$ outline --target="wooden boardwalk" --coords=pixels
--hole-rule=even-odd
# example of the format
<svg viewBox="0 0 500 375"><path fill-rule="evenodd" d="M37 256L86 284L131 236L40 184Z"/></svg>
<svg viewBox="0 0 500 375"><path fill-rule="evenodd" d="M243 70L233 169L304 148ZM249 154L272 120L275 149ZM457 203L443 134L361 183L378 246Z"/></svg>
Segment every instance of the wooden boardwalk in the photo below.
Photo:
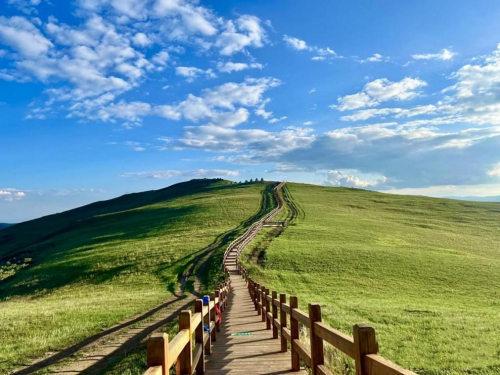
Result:
<svg viewBox="0 0 500 375"><path fill-rule="evenodd" d="M221 326L221 330L217 335L217 339L212 348L212 354L206 357L206 374L283 374L291 372L291 355L289 351L285 353L280 351L280 339L272 339L272 330L267 330L266 325L258 314L251 299L245 282L237 272L235 258L236 254L230 254L226 262L231 278L232 293L229 299L228 307L223 316L225 320ZM308 374L304 369L296 374ZM246 335L233 335L238 333L250 333Z"/></svg>

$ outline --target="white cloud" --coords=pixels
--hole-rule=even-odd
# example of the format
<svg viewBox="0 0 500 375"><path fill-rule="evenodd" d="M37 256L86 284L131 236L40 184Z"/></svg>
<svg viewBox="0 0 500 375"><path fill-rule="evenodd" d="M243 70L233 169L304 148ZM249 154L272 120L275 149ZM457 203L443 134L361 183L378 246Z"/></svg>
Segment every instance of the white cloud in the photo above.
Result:
<svg viewBox="0 0 500 375"><path fill-rule="evenodd" d="M317 91L316 90L314 87L313 89L312 89L307 93L311 94Z"/></svg>
<svg viewBox="0 0 500 375"><path fill-rule="evenodd" d="M360 63L381 62L385 62L390 61L390 58L382 55L378 53L375 53L375 54L368 58L364 60L359 60Z"/></svg>
<svg viewBox="0 0 500 375"><path fill-rule="evenodd" d="M188 81L192 81L197 77L201 75L204 75L210 78L215 78L216 76L212 70L212 69L203 70L195 67L191 67L179 66L180 67L176 67L175 71L177 75L187 78Z"/></svg>
<svg viewBox="0 0 500 375"><path fill-rule="evenodd" d="M317 54L317 56L312 57L311 60L316 61L322 61L327 59L327 57L333 57L337 58L338 57L335 51L328 47L324 48L313 46L308 45L305 41L288 35L283 35L283 39L285 43L289 48L300 51L306 51L313 52Z"/></svg>
<svg viewBox="0 0 500 375"><path fill-rule="evenodd" d="M500 163L496 163L493 167L493 168L488 171L487 174L488 176L493 177L500 177Z"/></svg>
<svg viewBox="0 0 500 375"><path fill-rule="evenodd" d="M136 33L132 39L132 42L136 45L140 47L146 47L152 44L152 42L148 37L147 35L141 32L137 33Z"/></svg>
<svg viewBox="0 0 500 375"><path fill-rule="evenodd" d="M339 170L329 170L327 176L327 180L325 184L331 186L353 187L358 188L371 188L385 184L387 180L387 178L383 176L376 180L364 180L351 173L359 172L355 170L349 170L345 171Z"/></svg>
<svg viewBox="0 0 500 375"><path fill-rule="evenodd" d="M278 118L273 118L268 121L269 123L274 124L285 120L289 117L285 116L282 116Z"/></svg>
<svg viewBox="0 0 500 375"><path fill-rule="evenodd" d="M310 126L314 124L315 123L311 121L307 121L303 123L303 125L308 126Z"/></svg>
<svg viewBox="0 0 500 375"><path fill-rule="evenodd" d="M27 14L37 13L37 9L36 8L41 2L41 0L7 0L8 4Z"/></svg>
<svg viewBox="0 0 500 375"><path fill-rule="evenodd" d="M209 10L201 6L194 5L187 1L179 0L157 0L154 9L154 14L161 16L179 15L182 19L185 27L190 33L198 33L209 36L213 36L217 33L217 29L214 24L213 20L213 16Z"/></svg>
<svg viewBox="0 0 500 375"><path fill-rule="evenodd" d="M239 172L235 171L227 170L211 170L200 169L196 170L172 170L152 171L130 172L126 172L119 175L122 177L135 177L157 179L183 178L201 178L212 177L210 178L219 177L235 177L239 176Z"/></svg>
<svg viewBox="0 0 500 375"><path fill-rule="evenodd" d="M0 188L0 199L3 200L11 202L11 201L15 201L23 199L26 195L23 191L17 189L9 188Z"/></svg>
<svg viewBox="0 0 500 375"><path fill-rule="evenodd" d="M412 58L416 60L441 60L443 61L450 60L457 54L450 49L445 48L441 50L441 51L437 53L417 54L412 55Z"/></svg>
<svg viewBox="0 0 500 375"><path fill-rule="evenodd" d="M306 42L297 38L286 35L283 35L283 39L287 45L288 46L293 49L298 50L310 50L311 47L308 46Z"/></svg>
<svg viewBox="0 0 500 375"><path fill-rule="evenodd" d="M23 17L15 17L7 18L3 16L0 16L0 41L14 50L23 56L29 58L35 58L48 52L48 51L53 45L47 38L43 36L39 30L29 21Z"/></svg>
<svg viewBox="0 0 500 375"><path fill-rule="evenodd" d="M230 73L234 71L240 71L253 68L259 69L263 69L263 65L258 63L249 63L251 64L243 63L237 63L231 62L221 63L221 62L217 64L217 68L220 72L229 73Z"/></svg>
<svg viewBox="0 0 500 375"><path fill-rule="evenodd" d="M194 127L186 127L184 137L172 142L168 142L166 148L182 149L186 148L217 152L235 152L242 153L238 159L241 162L247 162L252 163L251 159L255 155L264 156L270 156L279 155L299 147L306 147L315 139L311 129L291 127L289 127L282 131L273 133L258 129L235 129L209 125Z"/></svg>
<svg viewBox="0 0 500 375"><path fill-rule="evenodd" d="M365 109L354 113L354 114L341 117L341 121L362 121L370 119L376 117L380 117L392 115L396 118L413 117L422 115L427 114L433 114L441 110L441 109L433 105L426 105L424 106L420 106L414 107L410 109L396 108Z"/></svg>
<svg viewBox="0 0 500 375"><path fill-rule="evenodd" d="M266 33L264 29L261 25L261 20L257 17L248 15L244 15L233 21L227 21L224 27L224 31L218 35L215 45L220 48L220 54L228 56L240 52L251 46L256 47L262 47L266 41Z"/></svg>
<svg viewBox="0 0 500 375"><path fill-rule="evenodd" d="M342 111L351 110L366 107L372 107L386 101L393 100L401 101L411 99L419 95L418 89L427 86L427 83L417 78L416 79L407 77L398 82L392 82L387 79L378 79L368 83L364 86L363 91L359 93L337 98L339 105L332 105L329 107Z"/></svg>

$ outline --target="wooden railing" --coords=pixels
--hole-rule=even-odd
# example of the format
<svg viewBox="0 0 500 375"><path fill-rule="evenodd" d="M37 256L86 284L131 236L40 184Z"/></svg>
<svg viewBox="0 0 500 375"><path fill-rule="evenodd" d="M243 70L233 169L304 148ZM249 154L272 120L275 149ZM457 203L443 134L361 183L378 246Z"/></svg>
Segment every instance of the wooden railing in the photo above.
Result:
<svg viewBox="0 0 500 375"><path fill-rule="evenodd" d="M274 196L277 202L277 207L261 219L251 225L247 231L243 235L239 237L231 243L227 248L224 254L223 259L223 267L225 266L227 257L231 252L235 251L239 255L249 242L253 240L259 231L263 226L266 222L270 221L280 213L283 207L283 202L281 196L279 195L279 191L287 182L280 182L274 189Z"/></svg>
<svg viewBox="0 0 500 375"><path fill-rule="evenodd" d="M178 317L179 331L175 337L169 342L168 335L164 333L155 333L147 340L147 361L148 369L144 375L168 375L171 367L176 364L176 374L201 374L205 372L205 354L211 354L212 342L216 340L220 327L217 310L221 313L226 309L230 290L230 280L219 286L216 291L203 299L196 299L194 305L194 314L189 310L183 310Z"/></svg>
<svg viewBox="0 0 500 375"><path fill-rule="evenodd" d="M238 265L238 273L247 280L248 289L258 314L262 316L262 322L266 323L266 328L273 331L273 339L281 339L281 351L286 352L289 343L291 347L291 371L300 371L300 359L312 370L313 375L328 375L332 374L325 364L324 342L328 343L348 356L355 360L356 375L409 375L414 373L401 367L378 355L378 345L374 328L368 325L362 324L353 325L353 338L331 327L322 322L321 309L319 304L308 304L308 314L298 308L298 297L290 296L288 304L286 294L271 291L250 278L247 271L240 265ZM310 350L299 339L299 324L309 330Z"/></svg>

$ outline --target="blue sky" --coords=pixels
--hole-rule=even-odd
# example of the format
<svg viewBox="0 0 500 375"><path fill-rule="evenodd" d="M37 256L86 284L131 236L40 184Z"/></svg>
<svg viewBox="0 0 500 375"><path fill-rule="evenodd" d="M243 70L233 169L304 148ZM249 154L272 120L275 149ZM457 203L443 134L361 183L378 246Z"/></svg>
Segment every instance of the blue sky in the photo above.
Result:
<svg viewBox="0 0 500 375"><path fill-rule="evenodd" d="M437 196L500 196L500 4L496 1L417 1L215 1L161 0L4 0L0 6L0 114L0 222L17 222L130 192L160 188L182 180L199 177L222 177L238 181L257 177L338 186L350 186L391 192Z"/></svg>

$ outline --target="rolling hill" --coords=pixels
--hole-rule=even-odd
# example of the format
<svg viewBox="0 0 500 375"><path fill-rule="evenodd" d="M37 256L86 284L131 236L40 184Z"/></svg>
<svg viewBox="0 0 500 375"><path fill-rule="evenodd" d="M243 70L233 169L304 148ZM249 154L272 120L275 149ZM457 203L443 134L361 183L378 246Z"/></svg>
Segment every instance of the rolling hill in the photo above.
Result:
<svg viewBox="0 0 500 375"><path fill-rule="evenodd" d="M500 204L384 194L356 189L323 187L288 183L284 199L291 204L280 219L296 217L286 229L268 229L247 249L242 258L253 279L272 290L298 295L300 306L307 312L307 302L321 302L324 320L333 327L352 335L352 326L357 323L370 323L376 328L382 355L420 374L500 374L500 318ZM333 350L330 359L336 373L352 373L352 363Z"/></svg>
<svg viewBox="0 0 500 375"><path fill-rule="evenodd" d="M0 230L8 227L12 225L13 224L1 223L0 224Z"/></svg>
<svg viewBox="0 0 500 375"><path fill-rule="evenodd" d="M62 213L18 224L0 231L0 330L2 338L0 342L0 373L4 373L50 351L62 349L149 308L168 298L178 290L181 276L209 251L220 249L253 221L271 209L270 200L266 198L273 185L264 183L236 184L228 181L203 179L177 184L165 189L126 195L112 200L100 202ZM187 292L193 286L191 278L187 284ZM212 277L207 277L203 280L214 281ZM219 258L213 256L212 263Z"/></svg>

